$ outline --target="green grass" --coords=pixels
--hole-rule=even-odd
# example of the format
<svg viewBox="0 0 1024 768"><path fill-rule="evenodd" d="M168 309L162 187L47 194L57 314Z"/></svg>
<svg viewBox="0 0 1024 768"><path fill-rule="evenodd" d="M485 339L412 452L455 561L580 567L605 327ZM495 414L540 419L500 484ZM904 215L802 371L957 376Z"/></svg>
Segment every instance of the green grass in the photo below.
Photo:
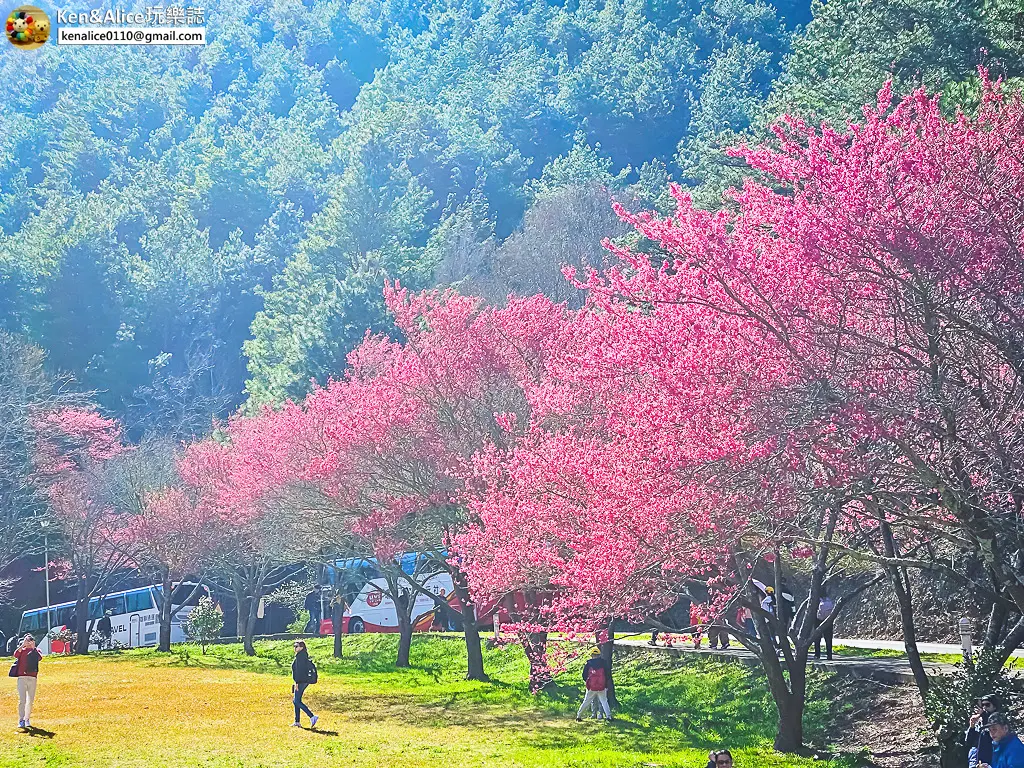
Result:
<svg viewBox="0 0 1024 768"><path fill-rule="evenodd" d="M492 683L465 681L464 644L452 639L418 636L413 644L412 669L395 670L395 636L367 635L346 639L344 660L331 659L331 639L311 641L311 652L320 670L320 682L307 693L308 704L323 718L317 732L288 728L291 642L258 643L256 658L245 657L238 645L213 646L204 657L195 647L180 646L170 655L143 649L105 657L45 659L42 669L34 724L44 730L32 735L0 731L0 766L201 766L210 768L307 765L504 766L579 768L702 767L709 749L730 747L740 768L839 767L840 761L819 762L772 753L775 708L757 674L741 665L715 659L672 659L625 653L615 675L622 709L612 724L572 720L582 694L578 661L538 697L528 693L526 660L516 646L486 650L484 658ZM810 700L807 721L811 737L825 733L834 694L820 678ZM3 686L0 707L12 716L16 705L11 686Z"/></svg>

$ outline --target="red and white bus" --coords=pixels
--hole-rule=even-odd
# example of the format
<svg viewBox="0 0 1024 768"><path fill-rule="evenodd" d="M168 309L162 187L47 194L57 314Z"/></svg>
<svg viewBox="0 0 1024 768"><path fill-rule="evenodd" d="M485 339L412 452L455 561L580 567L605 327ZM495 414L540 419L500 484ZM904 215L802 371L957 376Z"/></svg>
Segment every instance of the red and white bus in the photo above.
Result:
<svg viewBox="0 0 1024 768"><path fill-rule="evenodd" d="M389 593L388 584L373 559L338 560L328 571L328 584L333 588L341 588L348 606L344 614L342 629L345 634L358 634L366 632L398 632L398 612L393 598ZM427 556L415 553L406 553L400 558L403 571L429 592L443 599L458 612L458 606L453 593L451 574L423 567ZM425 631L433 627L437 629L456 629L451 616L439 616L435 599L411 588L409 593L414 602L412 620L415 631ZM322 634L333 634L333 623L329 610L325 610L320 629ZM444 626L438 625L439 618Z"/></svg>

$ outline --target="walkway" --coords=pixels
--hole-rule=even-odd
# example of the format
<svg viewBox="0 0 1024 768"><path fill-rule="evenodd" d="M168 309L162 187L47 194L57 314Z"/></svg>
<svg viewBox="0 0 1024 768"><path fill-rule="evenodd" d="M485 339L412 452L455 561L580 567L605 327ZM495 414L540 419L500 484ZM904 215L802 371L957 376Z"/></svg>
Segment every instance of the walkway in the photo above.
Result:
<svg viewBox="0 0 1024 768"><path fill-rule="evenodd" d="M903 641L892 641L869 639L842 639L836 638L833 645L854 648L876 650L892 650L903 652L905 648ZM960 645L940 643L926 643L918 643L919 652L925 654L944 654L961 655ZM1018 649L1010 655L1014 658L1024 658L1024 649Z"/></svg>
<svg viewBox="0 0 1024 768"><path fill-rule="evenodd" d="M816 660L812 657L809 664L827 671L857 677L867 677L889 683L914 684L913 674L906 657L880 658L835 655L833 660ZM691 644L680 644L669 648L660 643L652 648L645 639L620 639L615 641L615 646L634 653L642 650L680 655L687 654L726 657L753 665L758 663L757 658L750 652L735 645L728 650L694 649ZM876 650L903 650L903 644L898 642L874 640L836 639L833 645ZM960 653L959 646L922 642L919 646L922 653ZM954 668L952 664L925 662L924 666L929 675L950 674ZM1024 656L1020 650L1013 654L1018 657Z"/></svg>

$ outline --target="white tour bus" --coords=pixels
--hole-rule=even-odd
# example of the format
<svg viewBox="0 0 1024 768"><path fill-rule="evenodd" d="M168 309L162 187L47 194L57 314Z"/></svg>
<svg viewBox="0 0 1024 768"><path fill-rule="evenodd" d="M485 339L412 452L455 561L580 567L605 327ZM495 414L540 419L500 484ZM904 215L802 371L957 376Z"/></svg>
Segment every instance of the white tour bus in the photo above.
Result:
<svg viewBox="0 0 1024 768"><path fill-rule="evenodd" d="M330 584L337 585L339 579L358 590L344 614L342 632L348 634L398 632L397 610L393 599L387 593L388 589L386 580L381 577L373 559L337 561L328 579ZM429 629L436 620L436 603L432 598L416 591L412 617L414 629L419 632ZM416 576L419 583L430 592L443 598L450 604L455 605L451 575L446 572L436 572L428 575ZM402 568L409 575L415 574L418 556L421 560L425 556L407 552L401 559ZM331 633L333 629L329 608L320 626L323 633ZM443 629L453 629L450 615L445 622Z"/></svg>
<svg viewBox="0 0 1024 768"><path fill-rule="evenodd" d="M108 610L111 614L112 639L124 647L157 646L159 633L159 609L163 592L161 584L139 588L111 593L91 598L89 602L89 632L92 637L97 622ZM65 644L58 640L51 641L47 636L46 608L45 607L23 612L17 636L8 641L7 655L12 654L21 638L32 633L37 639L39 649L43 654L65 652ZM182 642L186 639L181 625L197 604L200 597L209 596L208 587L188 582L176 584L172 592L172 608L179 610L172 619L171 642ZM73 625L75 602L65 602L50 607L50 627L57 630ZM99 647L92 642L89 650L95 650Z"/></svg>
<svg viewBox="0 0 1024 768"><path fill-rule="evenodd" d="M343 632L347 634L357 634L365 632L399 632L397 612L394 600L387 593L387 583L383 577L367 582L344 614ZM412 616L414 631L424 631L430 628L435 619L436 602L430 597L417 591ZM426 577L420 582L425 589L449 601L452 599L453 586L451 576L447 573L437 573Z"/></svg>

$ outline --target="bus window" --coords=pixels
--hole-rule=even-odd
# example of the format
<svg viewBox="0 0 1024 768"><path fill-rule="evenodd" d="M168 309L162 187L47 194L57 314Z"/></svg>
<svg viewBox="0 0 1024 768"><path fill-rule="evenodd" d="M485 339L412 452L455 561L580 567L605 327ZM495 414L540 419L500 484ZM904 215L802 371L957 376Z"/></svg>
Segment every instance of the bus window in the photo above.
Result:
<svg viewBox="0 0 1024 768"><path fill-rule="evenodd" d="M206 589L201 586L197 589L196 583L183 583L176 586L172 591L172 605L176 606L179 605L198 606L200 598L206 596Z"/></svg>
<svg viewBox="0 0 1024 768"><path fill-rule="evenodd" d="M148 588L131 592L126 595L126 613L132 613L150 610L153 608L153 601L152 596Z"/></svg>
<svg viewBox="0 0 1024 768"><path fill-rule="evenodd" d="M69 626L73 625L75 608L73 605L57 609L54 624L56 626Z"/></svg>
<svg viewBox="0 0 1024 768"><path fill-rule="evenodd" d="M89 603L89 616L90 620L96 620L102 617L106 611L110 611L114 615L125 614L125 602L123 593L120 595L101 598L92 598Z"/></svg>
<svg viewBox="0 0 1024 768"><path fill-rule="evenodd" d="M19 634L22 635L29 633L36 633L45 628L45 611L40 611L36 611L26 612L23 616L19 630Z"/></svg>
<svg viewBox="0 0 1024 768"><path fill-rule="evenodd" d="M125 599L125 595L121 594L114 597L108 597L103 601L103 608L104 612L109 611L113 615L122 615L126 613Z"/></svg>

